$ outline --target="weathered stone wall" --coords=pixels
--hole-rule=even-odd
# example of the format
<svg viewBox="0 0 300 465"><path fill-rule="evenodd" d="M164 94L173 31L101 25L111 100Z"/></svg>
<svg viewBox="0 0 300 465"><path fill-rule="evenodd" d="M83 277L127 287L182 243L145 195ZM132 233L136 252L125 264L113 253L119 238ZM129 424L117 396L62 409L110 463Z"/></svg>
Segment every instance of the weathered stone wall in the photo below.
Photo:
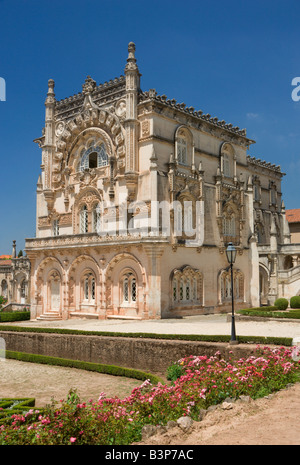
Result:
<svg viewBox="0 0 300 465"><path fill-rule="evenodd" d="M129 338L123 337L71 335L0 331L0 336L6 341L6 350L23 352L83 361L100 363L120 366L138 369L155 373L164 373L167 367L173 362L183 357L191 355L213 355L219 350L224 359L244 357L252 354L256 346L248 344L241 344L232 346L226 343L217 343L186 341L158 340L142 338Z"/></svg>

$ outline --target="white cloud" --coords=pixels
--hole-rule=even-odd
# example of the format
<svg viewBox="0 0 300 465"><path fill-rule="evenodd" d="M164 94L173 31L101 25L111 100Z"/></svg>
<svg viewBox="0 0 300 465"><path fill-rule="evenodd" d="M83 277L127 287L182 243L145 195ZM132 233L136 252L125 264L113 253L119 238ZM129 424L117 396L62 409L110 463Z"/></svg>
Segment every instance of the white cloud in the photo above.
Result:
<svg viewBox="0 0 300 465"><path fill-rule="evenodd" d="M256 119L259 115L256 113L255 113L250 112L246 114L247 118L252 119Z"/></svg>

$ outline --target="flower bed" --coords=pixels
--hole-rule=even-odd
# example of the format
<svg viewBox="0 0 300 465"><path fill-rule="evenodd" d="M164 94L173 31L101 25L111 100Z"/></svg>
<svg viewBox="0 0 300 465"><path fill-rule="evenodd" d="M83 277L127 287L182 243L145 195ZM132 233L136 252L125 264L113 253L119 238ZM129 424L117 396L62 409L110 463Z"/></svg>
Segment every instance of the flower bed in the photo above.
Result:
<svg viewBox="0 0 300 465"><path fill-rule="evenodd" d="M42 413L34 412L15 415L5 421L0 428L0 444L34 444L49 445L73 444L106 445L130 444L141 439L141 429L144 424L164 425L170 420L175 420L184 415L188 415L195 420L199 419L200 410L221 402L228 397L237 398L242 395L249 395L254 399L278 390L298 380L299 363L294 355L296 349L257 347L255 355L244 359L224 361L218 352L213 357L201 356L192 356L179 360L169 368L168 375L173 378L172 383L152 385L148 379L132 391L131 395L123 399L115 398L106 398L103 392L96 402L81 403L75 391L70 391L67 400L47 407Z"/></svg>

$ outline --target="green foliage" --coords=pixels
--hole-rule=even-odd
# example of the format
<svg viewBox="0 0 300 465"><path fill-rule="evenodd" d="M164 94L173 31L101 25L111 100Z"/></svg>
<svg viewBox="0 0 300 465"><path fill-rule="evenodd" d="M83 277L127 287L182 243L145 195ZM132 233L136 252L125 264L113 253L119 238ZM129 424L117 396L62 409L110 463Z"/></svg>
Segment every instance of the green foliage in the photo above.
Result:
<svg viewBox="0 0 300 465"><path fill-rule="evenodd" d="M0 311L1 309L7 302L7 298L3 297L5 296L0 295Z"/></svg>
<svg viewBox="0 0 300 465"><path fill-rule="evenodd" d="M35 406L35 399L33 398L4 398L0 399L0 419L19 413L23 413L29 410L33 407Z"/></svg>
<svg viewBox="0 0 300 465"><path fill-rule="evenodd" d="M0 322L8 322L17 321L30 320L30 311L20 311L8 312L2 311L4 312L0 312Z"/></svg>
<svg viewBox="0 0 300 465"><path fill-rule="evenodd" d="M273 318L277 318L284 319L282 318L291 319L300 319L300 310L296 309L291 309L293 310L283 312L277 311L268 311L252 309L249 309L245 310L241 310L237 311L237 313L242 315L258 317ZM274 344L280 344L280 342L272 342ZM291 346L291 343L286 344ZM264 310L264 307L260 308Z"/></svg>
<svg viewBox="0 0 300 465"><path fill-rule="evenodd" d="M280 310L286 310L289 304L288 300L284 298L278 298L274 303L275 306Z"/></svg>
<svg viewBox="0 0 300 465"><path fill-rule="evenodd" d="M256 307L246 309L238 310L237 313L246 312L255 312L260 311L269 312L278 310L278 306L277 308L274 304L274 306L270 306Z"/></svg>
<svg viewBox="0 0 300 465"><path fill-rule="evenodd" d="M290 306L291 308L300 309L300 296L293 296L292 298L291 296L290 302Z"/></svg>
<svg viewBox="0 0 300 465"><path fill-rule="evenodd" d="M237 399L242 395L248 395L254 399L279 390L298 380L299 362L293 362L293 349L263 347L263 349L258 348L247 358L240 358L236 361L222 359L219 351L213 357L203 356L192 356L186 357L172 364L181 368L182 375L170 385L160 383L153 385L147 380L132 390L131 394L123 399L116 397L107 399L103 392L97 401L81 402L76 390L70 390L66 401L53 402L40 413L32 411L25 414L13 415L10 419L6 418L0 429L0 445L127 445L141 440L141 428L146 424L165 425L170 420L175 420L184 415L188 415L194 420L198 420L200 411L223 401L228 397Z"/></svg>
<svg viewBox="0 0 300 465"><path fill-rule="evenodd" d="M183 369L182 366L175 364L173 364L167 368L166 377L167 375L167 380L174 381L181 377L183 373Z"/></svg>

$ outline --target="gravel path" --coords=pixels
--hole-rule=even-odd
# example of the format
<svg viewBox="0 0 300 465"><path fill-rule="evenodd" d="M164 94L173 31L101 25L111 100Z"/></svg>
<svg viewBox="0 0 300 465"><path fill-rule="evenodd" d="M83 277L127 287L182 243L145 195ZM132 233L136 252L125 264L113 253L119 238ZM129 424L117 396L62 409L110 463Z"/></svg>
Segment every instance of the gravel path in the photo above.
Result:
<svg viewBox="0 0 300 465"><path fill-rule="evenodd" d="M227 314L220 314L218 315L208 315L192 316L174 319L150 320L132 320L110 319L106 320L78 319L50 321L28 321L9 323L11 325L31 327L66 328L70 329L117 332L148 332L166 334L194 334L229 335L231 330L231 324L227 319ZM281 320L273 321L240 321L236 318L236 335L267 336L290 337L300 337L300 320L290 321Z"/></svg>
<svg viewBox="0 0 300 465"><path fill-rule="evenodd" d="M117 396L123 398L130 394L133 388L140 385L143 381L109 375L72 368L44 365L7 359L0 362L0 398L13 397L34 397L36 400L36 407L41 407L51 403L52 398L56 401L62 399L66 399L68 393L71 388L76 389L82 401L87 401L91 399L95 401L99 398L100 393L103 392L109 397Z"/></svg>

